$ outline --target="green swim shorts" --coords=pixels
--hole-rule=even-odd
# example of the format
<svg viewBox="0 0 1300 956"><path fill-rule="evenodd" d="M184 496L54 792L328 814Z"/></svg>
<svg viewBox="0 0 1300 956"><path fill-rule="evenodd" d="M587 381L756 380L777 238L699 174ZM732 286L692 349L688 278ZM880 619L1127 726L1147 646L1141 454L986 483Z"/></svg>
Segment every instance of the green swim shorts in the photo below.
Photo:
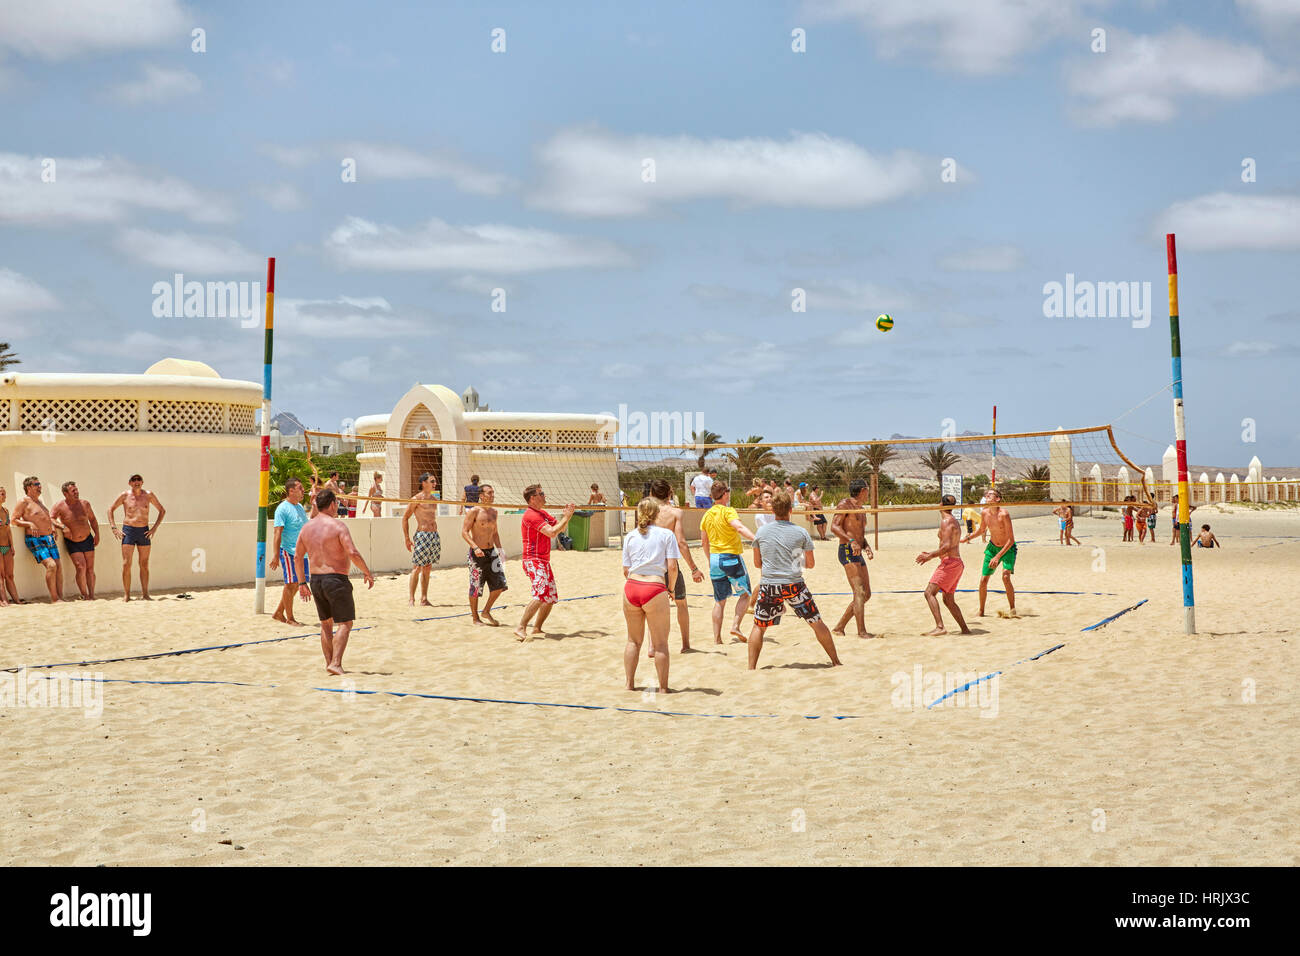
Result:
<svg viewBox="0 0 1300 956"><path fill-rule="evenodd" d="M990 563L1002 548L990 541L987 545L984 554L981 575L987 577L993 573ZM1017 551L1017 545L1013 543L1002 557L1001 566L1008 573L1014 573Z"/></svg>

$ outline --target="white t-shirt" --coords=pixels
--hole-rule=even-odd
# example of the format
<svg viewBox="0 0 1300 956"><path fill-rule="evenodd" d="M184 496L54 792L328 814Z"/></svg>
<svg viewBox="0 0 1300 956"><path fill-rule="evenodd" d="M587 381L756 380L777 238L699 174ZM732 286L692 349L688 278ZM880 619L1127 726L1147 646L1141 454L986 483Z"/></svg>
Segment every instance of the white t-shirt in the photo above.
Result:
<svg viewBox="0 0 1300 956"><path fill-rule="evenodd" d="M695 477L691 483L693 494L697 497L711 497L712 487L714 483L714 479L705 474L700 474Z"/></svg>
<svg viewBox="0 0 1300 956"><path fill-rule="evenodd" d="M761 527L776 520L775 515L771 513L760 513L755 515L755 523L756 527Z"/></svg>
<svg viewBox="0 0 1300 956"><path fill-rule="evenodd" d="M624 538L623 555L623 565L632 574L663 576L667 574L666 560L670 558L677 559L681 557L676 536L670 529L656 526L651 526L645 535L634 529Z"/></svg>

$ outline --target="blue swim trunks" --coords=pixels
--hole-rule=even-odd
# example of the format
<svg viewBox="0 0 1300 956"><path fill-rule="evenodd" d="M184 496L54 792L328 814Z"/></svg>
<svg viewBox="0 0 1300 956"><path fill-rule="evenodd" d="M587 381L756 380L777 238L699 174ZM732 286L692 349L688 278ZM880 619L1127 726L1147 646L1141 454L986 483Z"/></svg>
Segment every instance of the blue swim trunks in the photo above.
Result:
<svg viewBox="0 0 1300 956"><path fill-rule="evenodd" d="M713 503L711 496L704 496L696 495L694 499L696 508L710 509Z"/></svg>
<svg viewBox="0 0 1300 956"><path fill-rule="evenodd" d="M60 556L55 539L53 535L45 535L43 536L27 536L25 540L28 549L39 564L49 559L59 560Z"/></svg>
<svg viewBox="0 0 1300 956"><path fill-rule="evenodd" d="M710 558L710 576L715 601L726 601L733 593L733 584L735 588L734 593L749 595L752 589L743 558L739 555L728 553L711 553Z"/></svg>

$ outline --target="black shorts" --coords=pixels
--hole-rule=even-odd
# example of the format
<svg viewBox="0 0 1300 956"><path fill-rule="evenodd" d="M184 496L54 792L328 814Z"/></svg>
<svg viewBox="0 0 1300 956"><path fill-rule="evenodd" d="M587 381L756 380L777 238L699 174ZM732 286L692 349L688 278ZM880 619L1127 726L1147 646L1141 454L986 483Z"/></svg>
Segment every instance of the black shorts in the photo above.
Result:
<svg viewBox="0 0 1300 956"><path fill-rule="evenodd" d="M966 522L965 522L968 534L973 534L974 530L974 521L971 519L966 519Z"/></svg>
<svg viewBox="0 0 1300 956"><path fill-rule="evenodd" d="M469 562L477 575L471 572L471 596L478 597L486 587L487 592L508 590L500 552L493 547L483 551L482 557L475 555L472 549L468 552Z"/></svg>
<svg viewBox="0 0 1300 956"><path fill-rule="evenodd" d="M312 574L310 588L314 598L319 618L323 621L332 619L336 623L347 623L354 620L355 614L352 585L348 577L340 573Z"/></svg>
<svg viewBox="0 0 1300 956"><path fill-rule="evenodd" d="M686 575L679 569L675 586L672 597L674 601L684 601L686 598ZM668 575L665 573L665 586L668 586Z"/></svg>
<svg viewBox="0 0 1300 956"><path fill-rule="evenodd" d="M79 542L71 540L65 536L64 541L65 550L70 554L81 553L92 553L95 549L94 534L89 534L86 538Z"/></svg>
<svg viewBox="0 0 1300 956"><path fill-rule="evenodd" d="M822 525L826 524L826 520L825 515L820 513L815 513L813 520L814 525Z"/></svg>
<svg viewBox="0 0 1300 956"><path fill-rule="evenodd" d="M143 547L150 547L152 542L150 537L146 533L147 527L125 526L122 527L123 533L122 544Z"/></svg>

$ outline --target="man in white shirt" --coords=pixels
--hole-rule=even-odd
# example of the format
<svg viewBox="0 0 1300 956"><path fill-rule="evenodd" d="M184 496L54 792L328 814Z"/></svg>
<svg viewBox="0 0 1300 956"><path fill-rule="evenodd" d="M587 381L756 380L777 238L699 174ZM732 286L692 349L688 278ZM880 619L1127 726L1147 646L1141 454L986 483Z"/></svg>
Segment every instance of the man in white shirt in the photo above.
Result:
<svg viewBox="0 0 1300 956"><path fill-rule="evenodd" d="M710 509L713 503L711 493L714 480L706 470L702 470L691 482L695 508Z"/></svg>

